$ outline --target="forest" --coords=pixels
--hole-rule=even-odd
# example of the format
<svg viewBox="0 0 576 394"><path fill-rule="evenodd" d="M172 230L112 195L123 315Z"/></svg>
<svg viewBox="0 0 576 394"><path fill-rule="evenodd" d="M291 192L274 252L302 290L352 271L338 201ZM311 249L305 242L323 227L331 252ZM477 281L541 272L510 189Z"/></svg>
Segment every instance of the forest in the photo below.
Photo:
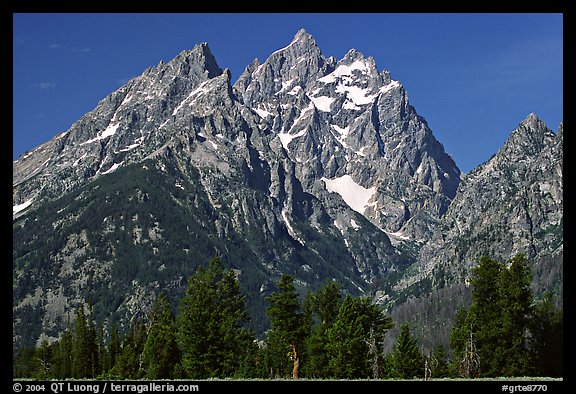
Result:
<svg viewBox="0 0 576 394"><path fill-rule="evenodd" d="M13 377L43 380L76 378L112 380L139 379L415 379L540 376L563 377L563 310L556 307L551 293L537 299L529 289L532 278L525 255L518 255L508 261L498 262L486 256L480 259L470 278L472 300L470 307L458 310L450 335L450 348L438 347L425 354L407 322L396 322L369 298L344 294L336 281L329 281L316 291L298 295L292 276L284 274L278 279L275 290L266 300L270 327L264 339L257 339L250 325L251 321L236 273L225 268L218 257L201 267L189 278L186 293L178 302L177 308L172 308L165 293L160 292L150 309L134 316L127 330L95 320L93 313L93 304L90 300L67 317L67 326L57 340L19 349L14 354ZM400 329L392 350L385 354L382 341L393 326L398 324Z"/></svg>

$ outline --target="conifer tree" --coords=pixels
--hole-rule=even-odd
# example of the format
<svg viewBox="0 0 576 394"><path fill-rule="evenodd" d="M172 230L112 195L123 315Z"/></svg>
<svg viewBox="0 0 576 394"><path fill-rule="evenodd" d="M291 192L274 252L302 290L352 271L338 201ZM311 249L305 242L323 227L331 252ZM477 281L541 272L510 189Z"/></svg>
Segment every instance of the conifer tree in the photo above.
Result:
<svg viewBox="0 0 576 394"><path fill-rule="evenodd" d="M327 349L330 360L329 364L331 375L336 378L363 378L372 377L379 378L383 372L382 342L385 334L393 325L392 319L384 314L379 307L366 298L354 298L347 294L340 307L336 320L327 332L328 340Z"/></svg>
<svg viewBox="0 0 576 394"><path fill-rule="evenodd" d="M174 371L176 366L180 360L180 351L177 344L176 335L176 321L165 293L160 293L152 307L148 317L148 333L144 349L143 360L145 372L145 377L149 379L169 379L174 377Z"/></svg>
<svg viewBox="0 0 576 394"><path fill-rule="evenodd" d="M279 291L272 294L268 299L270 304L267 311L270 318L272 327L269 337L269 344L276 353L276 358L278 362L282 363L282 354L286 354L286 357L291 361L292 367L291 375L292 379L298 379L302 346L307 333L304 315L301 309L301 305L293 283L294 277L284 274L280 278L277 284Z"/></svg>
<svg viewBox="0 0 576 394"><path fill-rule="evenodd" d="M120 355L122 348L122 342L120 338L119 330L117 325L113 324L111 329L109 338L107 346L107 359L105 371L109 371L115 366L117 357Z"/></svg>
<svg viewBox="0 0 576 394"><path fill-rule="evenodd" d="M502 304L499 278L505 268L502 263L487 257L481 257L478 266L472 270L472 304L468 316L468 325L472 330L481 365L480 369L482 376L499 376L503 367L504 357L503 353Z"/></svg>
<svg viewBox="0 0 576 394"><path fill-rule="evenodd" d="M329 376L329 360L326 347L328 343L328 331L332 326L338 315L338 311L342 302L340 291L336 283L331 281L323 286L315 293L309 292L304 302L304 309L305 313L310 315L309 319L311 323L310 334L306 341L306 362L302 367L308 377L325 378Z"/></svg>
<svg viewBox="0 0 576 394"><path fill-rule="evenodd" d="M123 342L121 351L116 357L115 364L111 371L112 376L117 376L123 379L138 379L142 377L143 373L143 352L146 339L146 326L144 322L141 318L133 318L130 328Z"/></svg>
<svg viewBox="0 0 576 394"><path fill-rule="evenodd" d="M432 374L431 374L433 378L445 378L449 376L449 369L447 359L447 353L443 345L436 346L432 355L431 366Z"/></svg>
<svg viewBox="0 0 576 394"><path fill-rule="evenodd" d="M90 323L88 322L84 312L84 306L82 305L76 309L76 318L72 349L72 376L75 378L89 378L94 376L94 363L93 352L95 339L91 332L92 331L89 327Z"/></svg>
<svg viewBox="0 0 576 394"><path fill-rule="evenodd" d="M451 343L457 358L463 355L462 362L476 362L478 370L474 372L483 376L520 376L533 373L533 368L530 364L531 354L529 347L533 320L534 320L533 299L530 289L531 275L524 255L517 255L508 261L506 265L487 257L480 258L478 266L472 270L472 304L468 311L457 314L451 335ZM475 359L471 359L470 346L475 348ZM464 346L468 346L468 354L464 354Z"/></svg>
<svg viewBox="0 0 576 394"><path fill-rule="evenodd" d="M501 272L499 280L500 292L502 331L501 337L502 357L501 368L499 373L505 376L522 376L530 372L530 357L528 345L528 331L533 317L532 304L532 295L530 289L530 285L532 277L524 255L520 254L512 258L508 263L509 267Z"/></svg>
<svg viewBox="0 0 576 394"><path fill-rule="evenodd" d="M231 270L225 270L221 263L219 258L213 258L207 268L201 267L189 279L186 295L181 299L177 319L177 339L182 355L182 370L186 378L228 377L233 375L240 367L244 361L246 353L251 347L253 340L253 334L247 327L249 316L245 308L245 298L241 293L235 273Z"/></svg>
<svg viewBox="0 0 576 394"><path fill-rule="evenodd" d="M552 294L548 292L544 296L536 305L534 309L534 317L531 323L531 336L530 340L531 348L531 360L534 366L534 372L536 376L563 377L563 313L562 309L557 309L554 305Z"/></svg>
<svg viewBox="0 0 576 394"><path fill-rule="evenodd" d="M47 340L43 340L39 348L36 349L36 356L35 354L36 362L36 367L35 378L41 380L46 380L50 377L52 364L53 352L53 347L49 344Z"/></svg>
<svg viewBox="0 0 576 394"><path fill-rule="evenodd" d="M424 358L419 349L417 340L412 335L408 323L403 323L400 328L400 333L395 343L392 355L392 371L391 375L396 378L410 379L424 376Z"/></svg>
<svg viewBox="0 0 576 394"><path fill-rule="evenodd" d="M72 361L73 345L74 341L73 336L73 328L71 323L69 313L67 316L67 323L66 328L62 334L55 350L55 356L54 377L60 379L66 379L72 377Z"/></svg>

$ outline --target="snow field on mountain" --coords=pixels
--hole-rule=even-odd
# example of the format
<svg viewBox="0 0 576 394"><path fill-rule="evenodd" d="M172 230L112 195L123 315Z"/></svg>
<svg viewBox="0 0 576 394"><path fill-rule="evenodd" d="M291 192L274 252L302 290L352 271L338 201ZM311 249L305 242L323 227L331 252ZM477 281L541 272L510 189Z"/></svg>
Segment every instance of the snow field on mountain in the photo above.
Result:
<svg viewBox="0 0 576 394"><path fill-rule="evenodd" d="M369 205L369 202L376 192L376 188L372 187L367 189L356 183L349 174L331 180L324 177L320 179L325 182L326 188L329 192L334 192L340 195L350 208L359 213L364 215L364 212Z"/></svg>

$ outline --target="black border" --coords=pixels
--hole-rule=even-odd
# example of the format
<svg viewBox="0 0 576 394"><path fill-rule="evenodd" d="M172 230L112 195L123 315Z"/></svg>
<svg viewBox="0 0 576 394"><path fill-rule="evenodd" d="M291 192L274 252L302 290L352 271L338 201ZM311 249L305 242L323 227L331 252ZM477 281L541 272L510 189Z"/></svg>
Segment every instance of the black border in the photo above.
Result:
<svg viewBox="0 0 576 394"><path fill-rule="evenodd" d="M211 1L140 1L102 0L94 2L76 1L9 0L1 5L2 52L4 56L1 75L7 80L2 85L6 93L12 84L13 62L8 63L6 53L13 50L13 13L169 13L173 12L188 13L208 12L213 13L266 13L270 12L337 13L358 13L362 12L385 13L395 12L418 13L533 13L562 13L564 17L564 47L569 56L564 58L564 92L564 106L572 110L571 97L576 88L573 77L576 70L573 58L570 54L576 52L574 25L575 0L458 0L427 0L383 0L357 3L352 10L349 2L332 3L319 1L315 2L247 2L237 1L228 3ZM469 389L487 392L505 392L502 386L524 386L538 384L547 385L547 392L554 393L564 390L573 380L570 374L569 363L565 363L565 375L562 381L503 379L491 381L465 380L448 381L444 380L423 381L359 380L352 381L340 380L312 381L308 380L291 381L287 380L237 380L167 381L174 384L197 384L200 392L211 392L223 390L281 390L297 388L299 392L315 392L327 390L428 390L461 393ZM44 392L49 392L52 382L13 380L10 384L14 393L19 382L24 391L30 385L45 386ZM570 138L574 111L565 111L563 124L569 129L563 136ZM98 385L100 394L106 382L86 380L78 383ZM569 312L572 308L570 289L565 287L565 297ZM113 381L120 385L145 384L151 381ZM566 350L571 347L571 330L564 336ZM10 119L13 126L11 114L6 113L3 119ZM13 340L7 336L6 350ZM11 154L1 155L12 162ZM570 326L570 319L565 319L565 328ZM6 221L13 221L6 211ZM166 381L152 381L162 385ZM3 185L10 185L7 178ZM8 189L4 195L8 201ZM6 291L10 292L10 286L6 285ZM7 201L2 206L11 206ZM3 108L13 108L4 104ZM4 299L12 299L9 294Z"/></svg>

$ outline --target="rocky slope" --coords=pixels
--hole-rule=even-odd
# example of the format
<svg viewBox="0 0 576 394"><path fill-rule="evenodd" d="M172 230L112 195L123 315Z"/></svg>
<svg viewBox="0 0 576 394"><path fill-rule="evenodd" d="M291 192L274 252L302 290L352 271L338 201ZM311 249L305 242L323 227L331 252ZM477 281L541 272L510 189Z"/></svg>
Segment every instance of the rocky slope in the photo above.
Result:
<svg viewBox="0 0 576 394"><path fill-rule="evenodd" d="M562 130L555 137L534 115L527 118L495 157L462 179L459 169L412 106L401 83L392 79L388 71L378 71L373 59L351 49L341 60L323 56L313 37L301 29L287 46L278 50L262 63L255 59L233 85L229 71L220 68L205 42L149 69L107 97L64 132L13 162L13 290L14 334L17 344L33 344L42 335L53 336L62 328L67 311L92 298L98 318L125 323L149 304L159 287L176 296L184 290L187 277L216 254L238 273L258 333L266 329L265 300L281 272L295 275L300 290L314 289L326 280L337 280L350 293L368 295L391 307L418 289L421 294L461 279L482 249L502 256L527 249L532 257L556 261L562 250ZM536 263L544 271L553 263ZM549 280L556 283L558 277L549 273Z"/></svg>
<svg viewBox="0 0 576 394"><path fill-rule="evenodd" d="M411 320L419 329L419 335L431 350L436 342L448 345L450 326L457 308L468 306L470 291L468 287L471 271L480 257L485 256L504 262L519 253L524 253L531 265L533 277L532 288L537 297L547 291L552 292L558 305L563 303L563 124L554 134L533 112L513 130L505 144L493 157L463 177L454 200L429 239L420 250L417 262L404 272L403 277L394 285L391 310L397 320Z"/></svg>

